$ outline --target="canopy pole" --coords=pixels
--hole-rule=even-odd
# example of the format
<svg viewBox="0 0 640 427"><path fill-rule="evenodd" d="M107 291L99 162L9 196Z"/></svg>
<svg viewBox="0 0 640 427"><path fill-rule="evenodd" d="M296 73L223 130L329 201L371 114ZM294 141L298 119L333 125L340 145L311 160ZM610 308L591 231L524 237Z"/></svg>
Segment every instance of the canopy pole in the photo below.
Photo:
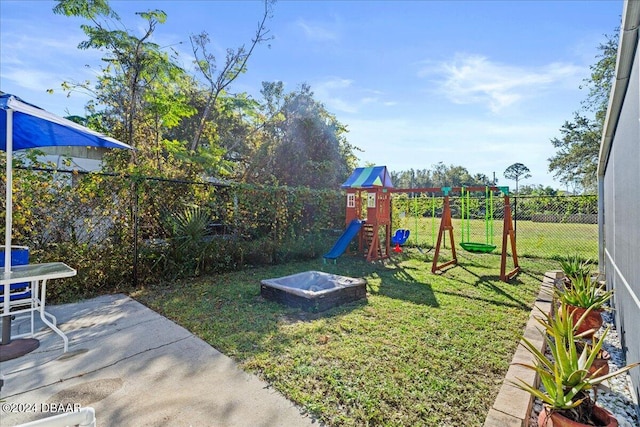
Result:
<svg viewBox="0 0 640 427"><path fill-rule="evenodd" d="M13 110L9 107L6 111L7 116L6 133L6 211L5 215L6 220L5 229L5 262L4 273L7 274L11 272L11 248L12 226L12 212L13 208L12 203L12 191L13 181L12 176L13 126Z"/></svg>

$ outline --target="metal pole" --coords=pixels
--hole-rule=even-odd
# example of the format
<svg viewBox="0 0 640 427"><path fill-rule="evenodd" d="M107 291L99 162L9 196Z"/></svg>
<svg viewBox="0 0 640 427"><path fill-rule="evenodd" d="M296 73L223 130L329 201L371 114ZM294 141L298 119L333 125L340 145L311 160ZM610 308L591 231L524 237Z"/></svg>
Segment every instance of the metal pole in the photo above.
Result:
<svg viewBox="0 0 640 427"><path fill-rule="evenodd" d="M12 139L13 133L13 110L9 107L6 112L7 113L6 136L6 217L5 234L4 275L7 276L11 273L11 248L12 226L12 159L13 143ZM8 345L11 341L11 315L2 317L2 345ZM9 298L5 298L4 305L4 311L9 312Z"/></svg>
<svg viewBox="0 0 640 427"><path fill-rule="evenodd" d="M598 280L604 280L604 273L606 268L604 251L606 242L606 238L604 224L605 220L604 201L605 192L604 179L603 175L598 175L598 198L597 202L598 206L597 210L598 222L598 238L599 242L598 249L598 267L599 275Z"/></svg>
<svg viewBox="0 0 640 427"><path fill-rule="evenodd" d="M138 287L138 200L138 183L134 177L133 189L134 193L133 198L133 228L134 226L133 235L133 254L134 258L133 269L133 281L134 287Z"/></svg>
<svg viewBox="0 0 640 427"><path fill-rule="evenodd" d="M517 241L517 205L518 197L517 193L514 197L514 240Z"/></svg>
<svg viewBox="0 0 640 427"><path fill-rule="evenodd" d="M12 201L12 188L13 184L12 173L13 131L13 110L9 107L6 111L7 116L6 131L6 214L5 237L5 255L4 273L6 274L11 272L11 251L12 229L12 210L13 206ZM4 304L9 304L6 300Z"/></svg>

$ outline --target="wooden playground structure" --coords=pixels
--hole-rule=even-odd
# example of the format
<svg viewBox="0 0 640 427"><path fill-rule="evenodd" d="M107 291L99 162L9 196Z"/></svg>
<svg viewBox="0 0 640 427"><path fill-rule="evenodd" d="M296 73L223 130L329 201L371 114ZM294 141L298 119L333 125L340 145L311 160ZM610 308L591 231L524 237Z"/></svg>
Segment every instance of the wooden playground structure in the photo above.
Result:
<svg viewBox="0 0 640 427"><path fill-rule="evenodd" d="M346 219L347 231L351 231L345 244L342 237L336 245L343 244L339 253L348 250L348 244L357 234L358 252L365 255L368 261L372 261L389 258L391 254L391 236L392 232L391 209L391 194L398 193L429 194L443 196L443 205L431 270L435 274L458 263L452 220L450 195L460 195L462 207L461 217L462 239L460 246L467 251L475 253L491 253L498 247L488 238L490 232L493 236L493 225L487 220L494 217L493 202L494 195L503 197L504 203L500 274L500 279L506 282L515 276L520 270L517 254L516 242L510 204L508 187L488 186L415 188L407 189L393 188L385 166L369 168L358 168L342 187L347 192ZM485 222L487 229L487 239L483 242L469 242L469 195L473 192L481 192L485 194ZM439 263L444 240L448 234L451 250L451 260ZM513 264L513 269L507 270L508 248ZM465 219L467 226L465 239ZM334 248L331 253L337 253ZM330 256L324 257L336 259Z"/></svg>

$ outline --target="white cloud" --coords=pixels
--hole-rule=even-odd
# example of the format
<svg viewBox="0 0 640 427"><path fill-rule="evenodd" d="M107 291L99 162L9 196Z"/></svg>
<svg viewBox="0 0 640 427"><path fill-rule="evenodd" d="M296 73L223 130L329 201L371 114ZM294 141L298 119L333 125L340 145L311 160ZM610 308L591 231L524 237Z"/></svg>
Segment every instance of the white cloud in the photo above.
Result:
<svg viewBox="0 0 640 427"><path fill-rule="evenodd" d="M349 87L353 85L353 80L340 78L333 78L333 77L318 84L323 90L344 89Z"/></svg>
<svg viewBox="0 0 640 427"><path fill-rule="evenodd" d="M452 60L438 63L428 63L419 71L418 76L423 77L433 76L438 86L437 90L453 102L459 104L485 104L492 112L496 113L525 99L530 98L557 85L564 85L567 81L575 82L584 70L580 67L565 63L553 63L534 68L528 68L494 62L481 55L467 55L457 54Z"/></svg>
<svg viewBox="0 0 640 427"><path fill-rule="evenodd" d="M353 114L361 112L363 107L371 105L380 105L388 107L396 105L396 101L385 101L381 100L383 93L379 91L375 90L359 88L355 85L353 80L336 77L331 77L324 80L312 83L312 89L318 100L324 103L330 112L340 112Z"/></svg>
<svg viewBox="0 0 640 427"><path fill-rule="evenodd" d="M358 103L344 98L346 91L352 86L353 82L352 80L334 77L329 78L312 84L312 89L317 99L324 103L330 111L337 111L349 113L356 113L358 110Z"/></svg>
<svg viewBox="0 0 640 427"><path fill-rule="evenodd" d="M32 69L20 69L16 68L3 72L3 80L12 82L17 85L26 89L43 92L49 89L55 88L56 89L60 87L61 81L57 74L31 68Z"/></svg>
<svg viewBox="0 0 640 427"><path fill-rule="evenodd" d="M302 29L303 33L311 40L316 41L338 41L340 37L338 31L331 29L324 25L316 23L312 23L307 21L303 19L298 19L295 24L298 28Z"/></svg>
<svg viewBox="0 0 640 427"><path fill-rule="evenodd" d="M68 33L58 34L54 37L47 33L32 31L15 32L9 31L2 36L2 51L0 55L2 63L2 79L5 85L11 85L15 87L38 92L43 92L49 89L59 89L62 81L73 81L91 79L95 76L95 72L86 67L78 67L78 64L99 63L100 53L92 50L80 50L76 47L83 38L83 32L72 28Z"/></svg>

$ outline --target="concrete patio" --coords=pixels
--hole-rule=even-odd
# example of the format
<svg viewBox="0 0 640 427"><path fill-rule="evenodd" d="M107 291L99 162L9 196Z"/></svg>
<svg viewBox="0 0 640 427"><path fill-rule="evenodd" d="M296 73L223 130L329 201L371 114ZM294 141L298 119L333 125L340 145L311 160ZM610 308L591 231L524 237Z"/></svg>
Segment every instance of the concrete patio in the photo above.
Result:
<svg viewBox="0 0 640 427"><path fill-rule="evenodd" d="M296 406L255 376L245 373L230 359L188 331L125 295L109 295L77 303L46 307L57 318L59 326L70 339L69 353L63 354L61 338L46 328L41 328L36 336L40 341L40 347L27 355L0 364L4 382L0 395L4 405L0 414L3 426L15 425L57 414L60 407L89 406L95 409L98 426L152 426L310 426L320 424L301 412ZM19 407L30 412L18 412Z"/></svg>

